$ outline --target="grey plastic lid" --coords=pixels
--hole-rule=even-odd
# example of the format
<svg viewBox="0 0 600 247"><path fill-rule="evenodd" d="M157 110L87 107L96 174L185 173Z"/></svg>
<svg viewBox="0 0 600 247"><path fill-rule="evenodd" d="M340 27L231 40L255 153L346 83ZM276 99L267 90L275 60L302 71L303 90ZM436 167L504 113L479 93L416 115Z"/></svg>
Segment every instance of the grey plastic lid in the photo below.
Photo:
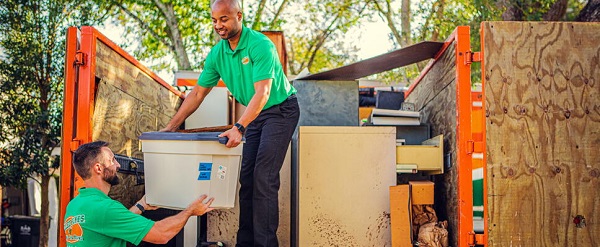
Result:
<svg viewBox="0 0 600 247"><path fill-rule="evenodd" d="M218 141L219 139L218 135L223 132L202 132L192 133L170 132L143 132L139 137L140 140L171 140L194 141Z"/></svg>

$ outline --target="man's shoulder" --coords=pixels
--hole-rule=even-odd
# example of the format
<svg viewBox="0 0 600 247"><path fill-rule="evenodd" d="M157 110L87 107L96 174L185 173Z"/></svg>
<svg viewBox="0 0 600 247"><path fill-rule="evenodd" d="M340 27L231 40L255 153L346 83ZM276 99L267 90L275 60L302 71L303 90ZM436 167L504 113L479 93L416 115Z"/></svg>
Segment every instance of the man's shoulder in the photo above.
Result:
<svg viewBox="0 0 600 247"><path fill-rule="evenodd" d="M98 194L90 193L88 194L81 194L73 198L68 204L68 205L89 204L96 206L98 206L98 208L104 208L110 205L116 204L120 204L119 202L107 196L105 196Z"/></svg>
<svg viewBox="0 0 600 247"><path fill-rule="evenodd" d="M273 44L271 40L265 35L262 33L258 31L247 28L246 30L250 31L249 32L249 41L248 39L249 44L258 45L271 45Z"/></svg>
<svg viewBox="0 0 600 247"><path fill-rule="evenodd" d="M211 54L215 55L214 54L218 53L223 52L224 43L226 43L226 40L221 40L215 44L211 49L209 55Z"/></svg>

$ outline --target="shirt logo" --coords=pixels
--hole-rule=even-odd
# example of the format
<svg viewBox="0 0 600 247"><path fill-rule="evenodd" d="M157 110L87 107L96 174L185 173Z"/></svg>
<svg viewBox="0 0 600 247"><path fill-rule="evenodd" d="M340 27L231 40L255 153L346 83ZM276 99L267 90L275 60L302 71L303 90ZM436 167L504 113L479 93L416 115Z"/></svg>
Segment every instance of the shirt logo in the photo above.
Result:
<svg viewBox="0 0 600 247"><path fill-rule="evenodd" d="M249 61L249 57L245 56L247 57L242 58L242 62L241 60L242 64L244 64L245 65L249 63L250 59Z"/></svg>
<svg viewBox="0 0 600 247"><path fill-rule="evenodd" d="M66 219L64 224L64 228L66 237L66 242L71 243L75 243L80 241L83 240L83 231L80 225L80 223L85 223L85 215L78 215L74 216L71 216Z"/></svg>

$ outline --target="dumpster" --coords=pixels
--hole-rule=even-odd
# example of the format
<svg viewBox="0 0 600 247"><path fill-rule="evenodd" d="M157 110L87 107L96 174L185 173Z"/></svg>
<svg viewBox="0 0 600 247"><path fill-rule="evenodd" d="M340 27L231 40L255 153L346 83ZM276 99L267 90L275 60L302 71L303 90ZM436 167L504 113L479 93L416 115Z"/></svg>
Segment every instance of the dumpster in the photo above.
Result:
<svg viewBox="0 0 600 247"><path fill-rule="evenodd" d="M40 218L31 216L14 215L8 217L11 223L10 227L11 233L11 238L12 246L27 247L35 247L39 246L39 232Z"/></svg>
<svg viewBox="0 0 600 247"><path fill-rule="evenodd" d="M235 198L239 176L243 143L234 148L227 148L224 144L226 140L218 138L219 132L186 133L172 132L144 132L139 138L141 142L145 165L145 182L146 200L149 204L172 209L184 209L194 200L204 193L214 198L211 208L234 208Z"/></svg>

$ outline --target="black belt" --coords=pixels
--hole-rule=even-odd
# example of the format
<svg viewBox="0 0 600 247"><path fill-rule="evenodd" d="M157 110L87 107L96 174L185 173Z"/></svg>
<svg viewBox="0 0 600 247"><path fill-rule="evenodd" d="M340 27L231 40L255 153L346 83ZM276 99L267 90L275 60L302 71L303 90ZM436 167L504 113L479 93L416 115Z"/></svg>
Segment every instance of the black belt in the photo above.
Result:
<svg viewBox="0 0 600 247"><path fill-rule="evenodd" d="M296 94L293 94L289 96L285 99L287 100L283 100L285 101L293 99L296 99L296 97L297 99Z"/></svg>

